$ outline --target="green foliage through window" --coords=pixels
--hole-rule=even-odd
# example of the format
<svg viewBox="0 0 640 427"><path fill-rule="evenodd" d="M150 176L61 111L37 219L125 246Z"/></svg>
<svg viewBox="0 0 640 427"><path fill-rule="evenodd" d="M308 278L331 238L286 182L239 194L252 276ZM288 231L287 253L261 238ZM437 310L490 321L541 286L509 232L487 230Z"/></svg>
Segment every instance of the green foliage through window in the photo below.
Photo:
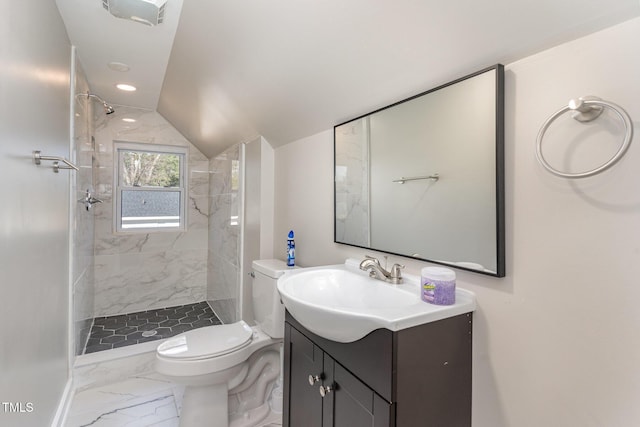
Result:
<svg viewBox="0 0 640 427"><path fill-rule="evenodd" d="M135 187L180 187L180 155L167 153L159 153L139 151L123 151L121 154L121 164L120 173L121 185Z"/></svg>

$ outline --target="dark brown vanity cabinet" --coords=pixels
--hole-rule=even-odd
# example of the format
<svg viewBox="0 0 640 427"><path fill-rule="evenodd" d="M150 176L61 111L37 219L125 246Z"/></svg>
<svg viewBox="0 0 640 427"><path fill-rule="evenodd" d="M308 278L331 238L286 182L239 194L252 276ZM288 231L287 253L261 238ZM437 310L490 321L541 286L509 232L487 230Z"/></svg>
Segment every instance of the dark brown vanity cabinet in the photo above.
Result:
<svg viewBox="0 0 640 427"><path fill-rule="evenodd" d="M468 313L395 332L384 329L376 330L360 340L350 343L339 343L317 336L306 329L287 312L285 328L284 377L285 387L283 421L284 427L381 427L386 426L409 427L471 427L471 366L472 314Z"/></svg>

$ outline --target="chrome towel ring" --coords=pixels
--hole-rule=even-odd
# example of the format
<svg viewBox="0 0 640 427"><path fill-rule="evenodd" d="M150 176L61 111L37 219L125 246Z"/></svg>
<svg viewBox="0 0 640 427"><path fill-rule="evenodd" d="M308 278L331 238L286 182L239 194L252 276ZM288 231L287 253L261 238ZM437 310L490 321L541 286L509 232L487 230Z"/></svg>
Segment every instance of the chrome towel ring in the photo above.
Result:
<svg viewBox="0 0 640 427"><path fill-rule="evenodd" d="M633 136L633 125L630 117L626 111L621 107L613 103L594 97L582 97L582 98L570 100L567 106L559 110L546 120L542 126L537 136L536 155L538 160L546 170L557 176L572 179L590 177L606 170L615 164L625 153L629 147ZM605 108L612 110L620 119L623 123L625 128L625 136L622 144L613 157L600 166L589 171L577 173L569 173L556 170L546 161L542 152L542 141L545 133L553 121L566 112L573 111L572 117L581 122L588 122L598 118Z"/></svg>

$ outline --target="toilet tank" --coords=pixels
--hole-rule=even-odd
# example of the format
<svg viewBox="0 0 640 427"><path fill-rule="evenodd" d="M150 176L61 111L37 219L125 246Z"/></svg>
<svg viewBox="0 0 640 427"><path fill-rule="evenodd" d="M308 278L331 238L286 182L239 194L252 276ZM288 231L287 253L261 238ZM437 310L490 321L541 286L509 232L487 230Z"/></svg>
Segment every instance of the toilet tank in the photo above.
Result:
<svg viewBox="0 0 640 427"><path fill-rule="evenodd" d="M281 302L277 289L277 279L293 267L287 267L285 261L274 259L258 260L252 262L253 277L252 298L254 316L256 323L264 333L274 338L284 338L284 314L285 310L284 306Z"/></svg>

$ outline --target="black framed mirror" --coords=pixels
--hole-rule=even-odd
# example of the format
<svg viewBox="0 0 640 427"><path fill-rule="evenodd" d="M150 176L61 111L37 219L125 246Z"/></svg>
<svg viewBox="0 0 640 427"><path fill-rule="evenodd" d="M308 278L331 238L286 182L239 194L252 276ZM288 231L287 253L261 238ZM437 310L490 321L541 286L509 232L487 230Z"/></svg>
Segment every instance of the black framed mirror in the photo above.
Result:
<svg viewBox="0 0 640 427"><path fill-rule="evenodd" d="M437 263L493 276L505 277L504 188L504 67L498 64L338 125L334 126L334 242Z"/></svg>

